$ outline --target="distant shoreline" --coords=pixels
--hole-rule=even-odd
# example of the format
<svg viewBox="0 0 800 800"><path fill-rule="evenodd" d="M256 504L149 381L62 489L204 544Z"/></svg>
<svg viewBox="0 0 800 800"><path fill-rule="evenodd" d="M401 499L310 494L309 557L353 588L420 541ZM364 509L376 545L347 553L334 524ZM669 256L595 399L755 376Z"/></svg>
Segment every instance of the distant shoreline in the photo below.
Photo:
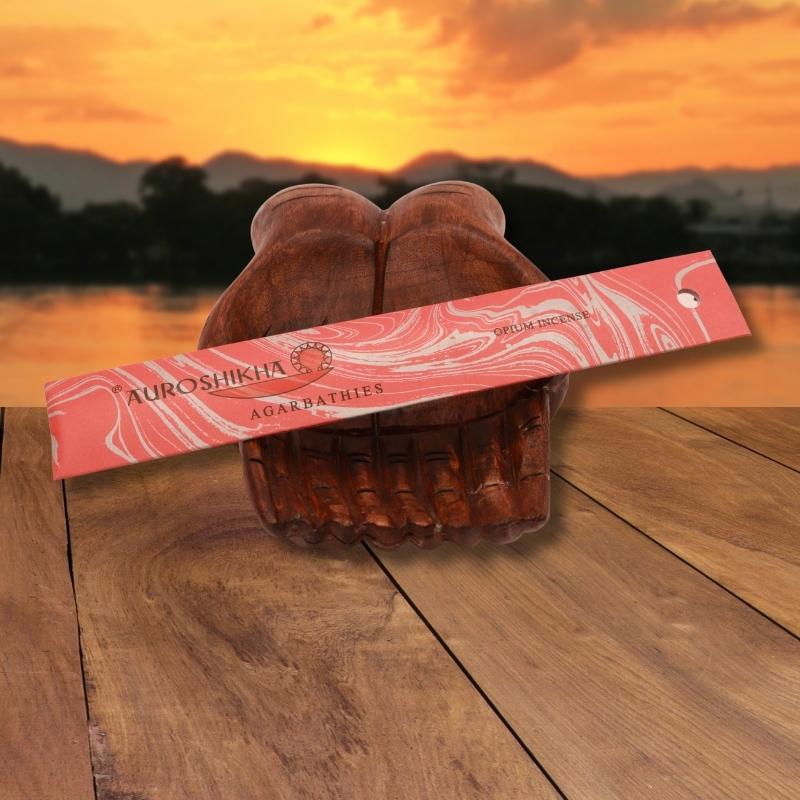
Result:
<svg viewBox="0 0 800 800"><path fill-rule="evenodd" d="M25 281L13 282L0 280L0 292L13 291L25 294L34 294L48 291L71 290L126 290L131 291L178 295L211 292L223 292L230 283L203 283L199 284L146 281L137 282L101 281L84 282L74 281L50 282ZM794 280L761 279L757 280L727 280L731 288L743 287L756 287L800 290L800 281ZM578 275L587 273L575 273Z"/></svg>
<svg viewBox="0 0 800 800"><path fill-rule="evenodd" d="M0 260L2 285L38 284L131 285L162 283L179 287L226 287L253 257L249 228L254 215L265 199L288 187L309 183L335 183L327 176L311 174L280 182L245 178L235 188L215 189L206 171L176 158L149 167L138 179L138 203L120 201L89 204L79 210L67 210L49 189L31 182L20 170L0 165ZM733 284L794 284L800 282L800 212L791 213L766 205L761 211L735 204L723 212L702 194L709 187L690 182L679 197L622 195L601 196L527 184L513 169L498 170L497 165L473 165L457 178L481 185L495 197L504 214L506 240L554 280L706 249L713 251L727 280ZM415 179L384 180L369 200L384 209L429 181L421 174Z"/></svg>

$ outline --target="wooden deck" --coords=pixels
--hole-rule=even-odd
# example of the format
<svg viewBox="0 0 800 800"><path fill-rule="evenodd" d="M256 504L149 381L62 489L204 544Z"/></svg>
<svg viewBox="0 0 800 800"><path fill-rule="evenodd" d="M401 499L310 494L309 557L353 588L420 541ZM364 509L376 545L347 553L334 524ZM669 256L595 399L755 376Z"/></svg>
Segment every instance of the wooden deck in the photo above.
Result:
<svg viewBox="0 0 800 800"><path fill-rule="evenodd" d="M506 548L376 551L363 547L302 551L263 534L245 495L237 450L229 447L57 483L49 477L49 437L42 408L4 410L0 482L0 584L3 681L0 685L0 799L5 800L258 800L292 798L440 800L542 798L762 800L800 796L800 409L676 409L562 410L554 422L552 519L546 529Z"/></svg>

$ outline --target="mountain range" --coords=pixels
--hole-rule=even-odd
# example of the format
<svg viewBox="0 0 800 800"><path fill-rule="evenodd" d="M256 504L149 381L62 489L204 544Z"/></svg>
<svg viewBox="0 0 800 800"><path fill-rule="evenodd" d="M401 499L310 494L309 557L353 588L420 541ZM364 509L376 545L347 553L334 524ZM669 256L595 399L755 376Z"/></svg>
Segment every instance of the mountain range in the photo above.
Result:
<svg viewBox="0 0 800 800"><path fill-rule="evenodd" d="M419 156L396 170L381 172L354 166L341 166L279 158L262 158L247 153L228 151L216 155L199 165L207 172L209 186L217 191L235 187L247 178L260 178L275 183L295 180L310 174L316 174L366 195L375 195L381 191L381 180L396 180L415 185L450 178L499 177L508 172L517 183L550 188L576 195L607 197L616 195L669 196L680 203L696 198L707 200L718 216L743 216L769 207L789 211L800 210L800 164L754 169L727 167L708 169L689 167L671 170L634 172L618 175L575 176L542 163L526 159L471 159L454 152L432 152ZM155 162L147 160L117 161L90 151L63 148L44 144L25 144L0 137L0 164L17 169L34 183L44 185L59 197L66 208L78 208L90 202L137 201L138 183L144 171Z"/></svg>

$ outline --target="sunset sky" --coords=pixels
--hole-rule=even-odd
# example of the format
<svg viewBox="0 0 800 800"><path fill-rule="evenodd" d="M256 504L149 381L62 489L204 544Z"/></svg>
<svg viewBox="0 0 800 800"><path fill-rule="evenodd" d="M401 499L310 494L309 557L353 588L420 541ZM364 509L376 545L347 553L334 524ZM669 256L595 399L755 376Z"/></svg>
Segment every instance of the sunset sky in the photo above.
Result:
<svg viewBox="0 0 800 800"><path fill-rule="evenodd" d="M800 0L457 0L251 1L177 3L160 0L33 0L6 8L0 28L0 137L91 149L117 158L158 157L179 153L197 161L224 149L389 169L429 150L455 150L474 157L530 157L582 175L694 164L759 166L800 161Z"/></svg>

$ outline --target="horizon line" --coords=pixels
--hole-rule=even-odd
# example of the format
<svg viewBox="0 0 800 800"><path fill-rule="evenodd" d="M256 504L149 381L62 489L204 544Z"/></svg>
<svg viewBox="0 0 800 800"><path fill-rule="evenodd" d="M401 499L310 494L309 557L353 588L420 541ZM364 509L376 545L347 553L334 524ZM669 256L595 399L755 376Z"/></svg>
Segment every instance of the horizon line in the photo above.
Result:
<svg viewBox="0 0 800 800"><path fill-rule="evenodd" d="M499 161L514 162L527 162L558 171L567 176L584 179L611 178L644 173L665 173L687 171L713 172L727 170L758 172L796 167L800 167L800 155L796 161L774 163L764 166L739 165L725 162L714 166L703 166L685 162L672 167L633 168L627 171L590 173L586 174L573 172L549 162L539 160L532 156L470 156L452 149L434 149L422 152L395 167L382 169L351 163L328 162L285 155L262 155L235 147L221 149L201 160L196 160L178 152L158 157L142 156L122 159L89 147L75 147L43 141L24 141L0 134L0 141L23 147L36 148L46 148L72 154L89 156L106 160L122 166L140 163L157 163L173 158L183 158L189 165L202 166L213 160L226 155L240 155L261 161L283 161L312 166L328 167L372 173L380 176L398 173L423 158L436 155L450 156L474 163Z"/></svg>

